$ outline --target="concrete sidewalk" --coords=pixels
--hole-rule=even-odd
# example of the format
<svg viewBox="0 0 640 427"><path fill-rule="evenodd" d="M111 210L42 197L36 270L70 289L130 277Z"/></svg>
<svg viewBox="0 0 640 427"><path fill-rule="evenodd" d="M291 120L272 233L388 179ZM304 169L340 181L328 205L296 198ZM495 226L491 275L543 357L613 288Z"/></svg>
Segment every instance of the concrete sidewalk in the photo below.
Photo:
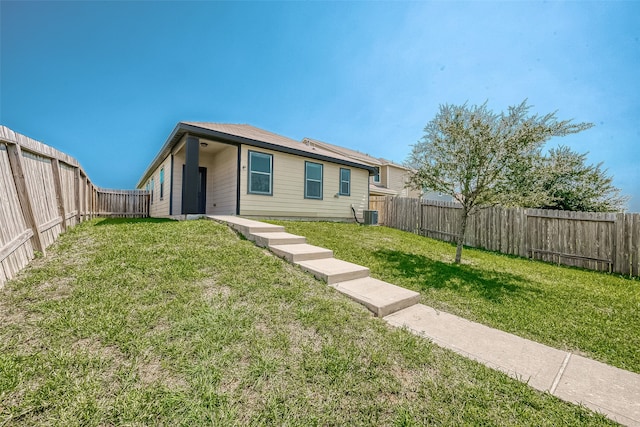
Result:
<svg viewBox="0 0 640 427"><path fill-rule="evenodd" d="M417 335L430 339L435 343L511 376L541 391L550 393L561 399L586 406L624 425L640 427L640 375L535 342L419 304L419 294L370 277L368 268L334 259L332 251L306 244L304 237L285 233L282 227L232 216L212 216L208 218L228 224L259 245L270 248L274 253L294 263L331 285L337 290L364 305L391 325L406 328Z"/></svg>
<svg viewBox="0 0 640 427"><path fill-rule="evenodd" d="M564 400L579 404L601 413L622 424L630 426L640 426L640 375L541 344L446 313L421 304L417 304L385 317L386 321L393 326L405 327L414 333L427 338L437 344L503 372L539 390L548 392Z"/></svg>

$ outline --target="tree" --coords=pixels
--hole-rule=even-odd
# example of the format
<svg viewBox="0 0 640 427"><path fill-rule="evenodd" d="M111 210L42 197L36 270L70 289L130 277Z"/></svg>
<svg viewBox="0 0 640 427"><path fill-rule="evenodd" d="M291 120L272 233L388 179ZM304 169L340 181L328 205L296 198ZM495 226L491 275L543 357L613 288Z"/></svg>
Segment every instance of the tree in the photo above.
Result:
<svg viewBox="0 0 640 427"><path fill-rule="evenodd" d="M510 206L579 211L604 212L623 211L629 198L621 195L619 189L613 185L613 180L602 167L602 163L595 165L586 164L587 153L580 154L563 145L550 149L547 155L535 157L530 164L521 164L511 175L508 180L510 188L505 193L509 193L509 199L500 203L505 206Z"/></svg>
<svg viewBox="0 0 640 427"><path fill-rule="evenodd" d="M563 145L550 149L548 155L543 158L541 169L537 174L541 179L541 185L549 196L547 201L532 207L578 211L607 212L624 210L628 197L621 196L620 189L614 186L612 177L607 175L607 171L602 169L602 163L595 165L586 164L587 153L580 154Z"/></svg>
<svg viewBox="0 0 640 427"><path fill-rule="evenodd" d="M468 216L481 205L495 205L514 197L512 180L518 177L520 172L529 170L540 161L543 144L553 136L563 136L591 128L591 123L572 124L570 120L558 121L554 112L543 116L529 115L530 108L525 101L518 105L509 107L507 113L496 114L488 109L486 103L479 106L441 104L438 114L426 125L423 138L413 146L407 162L413 170L410 176L410 183L416 188L426 188L453 196L462 206L455 262L460 263ZM545 198L542 191L532 188L529 195L517 195L530 200Z"/></svg>

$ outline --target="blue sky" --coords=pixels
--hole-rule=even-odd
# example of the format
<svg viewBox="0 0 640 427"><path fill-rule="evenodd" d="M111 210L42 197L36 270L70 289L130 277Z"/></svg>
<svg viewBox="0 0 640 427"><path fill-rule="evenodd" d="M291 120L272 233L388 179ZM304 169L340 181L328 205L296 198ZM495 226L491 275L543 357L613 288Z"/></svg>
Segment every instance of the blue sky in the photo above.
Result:
<svg viewBox="0 0 640 427"><path fill-rule="evenodd" d="M401 162L422 135L424 126L434 117L440 104L485 103L498 112L527 98L539 114L556 111L559 118L593 122L597 126L578 135L550 140L548 147L562 143L580 152L589 152L589 163L604 162L616 185L632 197L629 210L640 211L640 2L176 2L42 2L0 1L0 124L53 146L77 158L96 185L111 188L133 188L178 121L247 123L296 139L310 137Z"/></svg>

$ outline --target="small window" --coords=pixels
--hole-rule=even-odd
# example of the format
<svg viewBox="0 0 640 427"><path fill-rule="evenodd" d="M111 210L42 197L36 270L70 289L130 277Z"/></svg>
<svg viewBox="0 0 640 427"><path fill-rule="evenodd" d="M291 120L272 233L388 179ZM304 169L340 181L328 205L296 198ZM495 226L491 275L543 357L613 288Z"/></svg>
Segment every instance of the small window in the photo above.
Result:
<svg viewBox="0 0 640 427"><path fill-rule="evenodd" d="M376 183L380 183L380 172L379 168L376 168L376 171L374 175L373 176L373 182Z"/></svg>
<svg viewBox="0 0 640 427"><path fill-rule="evenodd" d="M340 185L339 194L341 195L350 196L350 169L346 169L342 168L340 170Z"/></svg>
<svg viewBox="0 0 640 427"><path fill-rule="evenodd" d="M273 164L273 155L259 152L249 151L249 173L248 192L252 194L272 195L272 186L273 182L272 178Z"/></svg>
<svg viewBox="0 0 640 427"><path fill-rule="evenodd" d="M150 203L153 204L154 200L154 178L152 178L150 182Z"/></svg>
<svg viewBox="0 0 640 427"><path fill-rule="evenodd" d="M305 198L312 199L322 199L323 191L323 165L321 164L306 161L305 164Z"/></svg>
<svg viewBox="0 0 640 427"><path fill-rule="evenodd" d="M160 185L160 200L162 200L164 195L164 168L165 167L161 168L159 177Z"/></svg>

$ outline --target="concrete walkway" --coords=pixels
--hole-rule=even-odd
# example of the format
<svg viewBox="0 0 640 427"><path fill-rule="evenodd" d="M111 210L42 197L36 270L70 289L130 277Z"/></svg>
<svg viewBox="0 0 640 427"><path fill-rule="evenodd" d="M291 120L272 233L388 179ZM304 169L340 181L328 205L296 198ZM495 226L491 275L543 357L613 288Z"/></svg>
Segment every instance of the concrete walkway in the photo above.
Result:
<svg viewBox="0 0 640 427"><path fill-rule="evenodd" d="M541 391L548 392L564 400L583 405L608 417L622 424L630 426L640 426L640 375L614 367L574 354L563 351L440 311L421 304L418 304L385 317L386 322L398 327L405 327L414 333L429 338L435 343L507 374Z"/></svg>
<svg viewBox="0 0 640 427"><path fill-rule="evenodd" d="M418 303L420 294L370 277L368 268L334 259L332 251L306 244L306 238L285 233L283 227L232 216L213 216L209 218L225 223L235 229L260 246L267 247L275 253L325 281L337 290L364 305L375 314L394 326L403 327L420 336L430 339L436 344L508 374L538 390L552 394L563 400L583 405L625 425L640 427L640 375L604 364L581 356L556 349L437 310Z"/></svg>

